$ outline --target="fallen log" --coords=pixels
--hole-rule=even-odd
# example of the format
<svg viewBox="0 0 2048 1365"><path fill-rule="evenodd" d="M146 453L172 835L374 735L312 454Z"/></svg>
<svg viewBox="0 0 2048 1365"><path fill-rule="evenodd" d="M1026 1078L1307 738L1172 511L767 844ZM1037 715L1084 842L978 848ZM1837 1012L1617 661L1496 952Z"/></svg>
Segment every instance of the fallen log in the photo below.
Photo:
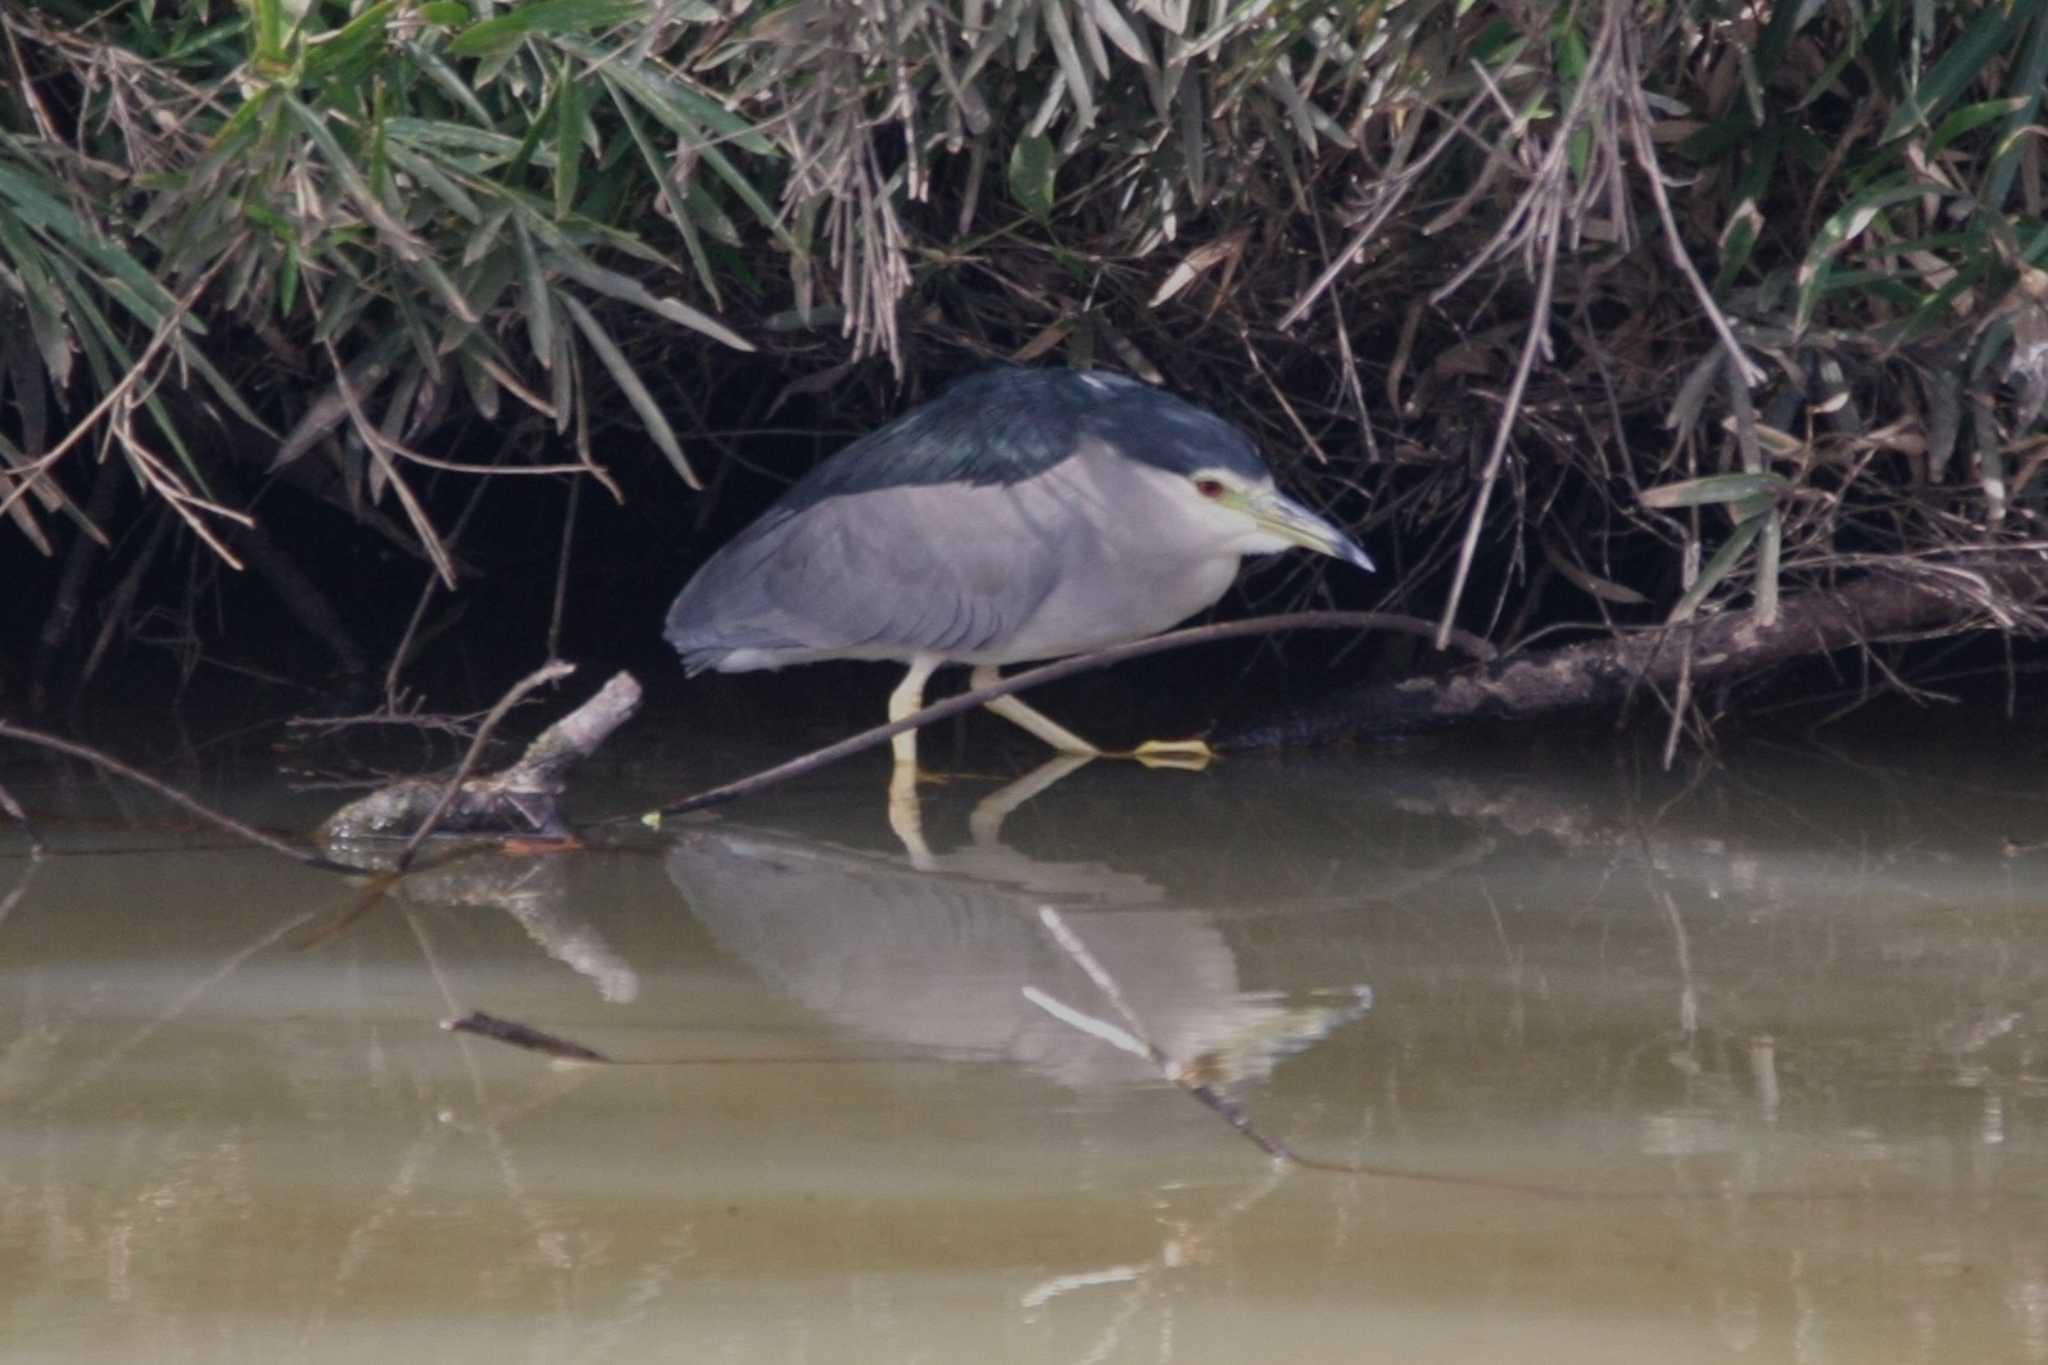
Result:
<svg viewBox="0 0 2048 1365"><path fill-rule="evenodd" d="M1792 660L1883 642L1987 628L2025 635L2048 635L2048 554L2003 550L1940 561L1889 562L1840 587L1785 597L1774 622L1764 624L1749 609L1502 658L1449 672L1354 687L1211 738L1219 752L1330 743L1485 718L1521 718L1565 710L1618 705L1640 688L1674 691L1684 680L1694 687L1752 676Z"/></svg>

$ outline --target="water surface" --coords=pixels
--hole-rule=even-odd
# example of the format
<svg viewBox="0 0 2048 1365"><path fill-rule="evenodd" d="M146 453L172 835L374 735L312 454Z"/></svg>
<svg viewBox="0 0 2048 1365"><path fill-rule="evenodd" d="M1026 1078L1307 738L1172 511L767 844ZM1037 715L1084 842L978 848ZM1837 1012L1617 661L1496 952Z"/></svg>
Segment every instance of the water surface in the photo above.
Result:
<svg viewBox="0 0 2048 1365"><path fill-rule="evenodd" d="M557 1361L1991 1361L2048 1359L2048 1071L2040 1010L2048 964L2048 817L2037 754L2010 744L1933 758L1761 748L1673 776L1607 752L1484 754L1442 747L1232 761L1199 775L1091 764L1006 811L994 779L965 778L924 793L920 838L893 833L878 766L855 764L724 814L598 852L464 861L365 908L357 886L220 842L99 784L28 763L3 776L45 819L59 856L31 864L15 831L0 831L0 1356L10 1360ZM1293 1150L1373 1175L1282 1168L1143 1060L1044 1011L1025 988L1148 1039ZM595 1047L622 1065L571 1065L440 1026L479 1009ZM245 815L308 828L332 800L253 772L219 793ZM581 806L622 811L690 783L646 768L595 775ZM1121 991L1128 1021L1039 919L1052 905Z"/></svg>

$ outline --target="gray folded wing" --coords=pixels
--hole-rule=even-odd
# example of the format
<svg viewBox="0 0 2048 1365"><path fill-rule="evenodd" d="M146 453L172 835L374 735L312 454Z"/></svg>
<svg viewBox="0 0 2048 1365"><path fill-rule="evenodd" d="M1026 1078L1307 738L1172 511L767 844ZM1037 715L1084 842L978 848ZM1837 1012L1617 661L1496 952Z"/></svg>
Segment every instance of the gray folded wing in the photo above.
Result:
<svg viewBox="0 0 2048 1365"><path fill-rule="evenodd" d="M1047 517L1038 499L1018 496L1019 485L978 487L944 484L881 489L824 499L793 511L773 511L713 557L682 591L670 611L664 633L690 668L752 668L826 657L972 656L1012 636L1053 590L1061 564L1057 517ZM732 658L745 650L784 657Z"/></svg>

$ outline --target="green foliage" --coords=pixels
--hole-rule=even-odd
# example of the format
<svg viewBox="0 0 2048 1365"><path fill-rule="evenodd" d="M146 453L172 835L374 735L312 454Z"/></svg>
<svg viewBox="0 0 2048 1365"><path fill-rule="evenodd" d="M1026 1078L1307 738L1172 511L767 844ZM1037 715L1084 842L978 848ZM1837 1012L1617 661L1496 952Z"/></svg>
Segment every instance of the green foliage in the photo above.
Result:
<svg viewBox="0 0 2048 1365"><path fill-rule="evenodd" d="M271 435L277 464L328 453L374 495L395 497L444 566L449 558L406 488L413 437L450 408L525 410L589 467L592 412L628 420L694 482L668 381L676 359L726 366L756 346L813 375L872 356L1045 356L1114 363L1224 405L1274 447L1328 455L1332 498L1372 487L1382 534L1419 546L1396 591L1449 618L1484 579L1498 619L1529 565L1642 622L1749 605L1768 618L1782 588L2041 536L2041 414L2048 401L2048 242L2042 173L2048 10L2012 0L1562 1L1530 7L1483 0L874 0L530 0L525 4L269 0L162 7L64 2L0 9L0 314L0 502L19 529L47 548L52 514L78 519L62 460L87 444L115 451L198 532L236 509L209 496L198 420ZM250 339L313 383L286 384L249 366Z"/></svg>
<svg viewBox="0 0 2048 1365"><path fill-rule="evenodd" d="M750 182L713 145L739 140L772 177L776 149L676 72L636 66L621 43L645 38L649 6L617 0L546 0L484 17L460 5L249 2L241 8L190 6L167 28L128 8L94 16L54 6L5 18L31 98L0 108L0 304L26 314L27 332L0 337L19 405L71 390L73 355L85 357L97 392L156 391L158 376L196 374L215 400L253 427L280 437L277 463L289 463L348 423L375 490L394 483L418 534L445 567L436 532L404 492L405 437L458 385L488 415L508 392L565 433L586 398L574 376L591 367L608 375L684 478L696 481L677 437L611 330L634 313L740 351L752 346L715 314L718 279L698 233L707 220L730 240L733 208L777 231L773 185ZM204 321L227 316L275 329L301 367L331 375L328 399L295 406L246 395L220 371ZM168 467L150 451L157 439L185 454L190 420L151 398L152 429L110 419L99 433L203 535L210 505L200 466ZM726 181L722 189L676 184L664 149L618 117L626 103L663 123ZM645 212L655 195L673 212L710 310L668 293L685 284ZM60 454L40 421L0 449L16 470L41 472ZM46 507L69 506L56 478L21 479ZM8 510L40 544L48 542L17 495ZM553 374L555 382L531 386L513 377Z"/></svg>
<svg viewBox="0 0 2048 1365"><path fill-rule="evenodd" d="M1788 561L1811 575L1831 573L1845 547L1883 547L1910 573L1932 556L2035 535L2042 491L2009 469L2008 451L2030 443L2048 388L2048 276L2042 275L2041 95L2048 76L2048 11L1998 0L1936 7L1891 2L1872 6L1774 5L1752 52L1740 23L1702 55L1737 77L1691 95L1708 119L1679 146L1696 176L1692 203L1720 218L1715 294L1751 351L1772 361L1775 377L1757 404L1731 391L1719 430L1704 425L1721 367L1701 361L1666 418L1688 471L1710 451L1752 473L1714 477L1745 480L1768 465L1801 502L1795 514L1738 522L1673 612L1677 617L1740 584L1743 547L1757 545L1750 576L1761 603ZM1765 563L1763 550L1777 551L1776 528L1792 536L1785 559ZM1675 506L1667 488L1642 500L1652 510ZM1674 487L1711 486L1713 476Z"/></svg>

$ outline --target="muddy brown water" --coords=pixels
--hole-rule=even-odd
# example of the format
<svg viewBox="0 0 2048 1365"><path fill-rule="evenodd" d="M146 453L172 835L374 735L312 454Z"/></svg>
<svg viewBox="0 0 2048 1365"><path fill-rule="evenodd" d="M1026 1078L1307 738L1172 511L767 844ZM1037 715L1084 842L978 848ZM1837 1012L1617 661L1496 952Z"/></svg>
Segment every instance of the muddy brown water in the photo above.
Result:
<svg viewBox="0 0 2048 1365"><path fill-rule="evenodd" d="M993 780L962 779L924 793L920 840L892 833L878 766L857 763L733 811L571 857L474 859L431 874L355 919L355 886L168 825L157 810L31 764L7 780L47 821L60 855L32 865L12 828L0 844L0 1360L693 1362L2020 1361L2048 1359L2048 849L2041 756L2008 744L1934 759L1763 748L1669 778L1605 753L1533 765L1425 750L1231 761L1200 775L1089 765L1008 809ZM1025 988L1117 1026L1127 1021L1038 918L1055 906L1154 1042L1303 1154L1407 1173L1352 1175L1280 1168L1150 1066L1034 1003ZM631 1064L577 1067L439 1026L473 1009L519 1020ZM324 802L258 775L215 793L244 813L307 827ZM596 777L578 798L586 810L630 809L666 782Z"/></svg>

